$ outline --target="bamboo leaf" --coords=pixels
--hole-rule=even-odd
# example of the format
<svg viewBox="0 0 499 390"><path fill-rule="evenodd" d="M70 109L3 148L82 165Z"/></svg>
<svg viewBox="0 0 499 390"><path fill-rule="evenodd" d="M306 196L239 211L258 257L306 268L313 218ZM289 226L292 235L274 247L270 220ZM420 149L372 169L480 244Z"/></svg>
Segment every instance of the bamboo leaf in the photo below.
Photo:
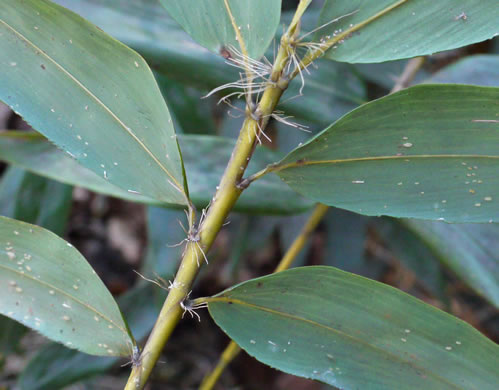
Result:
<svg viewBox="0 0 499 390"><path fill-rule="evenodd" d="M397 60L378 63L372 63L362 64L362 63L351 65L360 75L365 80L376 84L389 91L392 89L397 80L403 72L409 61L410 60L405 59L403 60ZM429 78L430 74L423 66L416 74L413 80L413 84L418 84Z"/></svg>
<svg viewBox="0 0 499 390"><path fill-rule="evenodd" d="M499 17L499 9L495 0L442 0L431 2L424 0L326 0L318 24L322 25L340 17L345 16L336 22L328 25L317 32L316 38L337 36L344 34L344 40L326 53L326 57L339 61L354 63L367 63L380 62L431 54L460 47L493 38L498 33Z"/></svg>
<svg viewBox="0 0 499 390"><path fill-rule="evenodd" d="M499 349L494 343L468 324L389 286L330 267L317 266L297 268L245 282L207 299L210 313L219 326L248 353L264 363L288 373L317 380L344 389L368 388L373 389L495 389L499 378L497 368Z"/></svg>
<svg viewBox="0 0 499 390"><path fill-rule="evenodd" d="M16 352L19 348L19 344L22 338L26 333L28 329L17 322L7 317L0 315L0 368L2 367L6 357L10 354Z"/></svg>
<svg viewBox="0 0 499 390"><path fill-rule="evenodd" d="M41 348L29 361L19 378L17 384L21 390L56 390L65 388L78 381L86 380L109 370L119 362L119 357L97 357L88 355L75 350L68 349L59 344L49 343ZM128 320L129 326L138 340L143 339L151 330L157 317L158 312L165 297L165 293L151 284L141 284L128 291L118 298L118 302Z"/></svg>
<svg viewBox="0 0 499 390"><path fill-rule="evenodd" d="M43 227L58 235L63 235L65 230L72 203L72 187L56 182L47 179L14 167L10 167L4 174L0 183L0 215L30 223Z"/></svg>
<svg viewBox="0 0 499 390"><path fill-rule="evenodd" d="M155 0L143 0L139 3L134 0L101 0L97 2L90 0L57 0L56 2L76 12L101 28L109 34L140 53L154 69L172 80L201 89L205 95L209 90L238 79L240 70L226 64L224 58L205 49L193 40L168 14L166 10ZM365 87L361 81L347 65L323 59L317 62L318 68L309 75L303 92L308 99L290 99L298 94L301 87L301 80L293 80L279 106L288 115L292 115L300 121L306 120L325 126L366 101ZM310 32L316 22L319 13L310 8L303 16L301 28ZM293 13L285 10L282 14L281 24L288 25L291 21ZM171 99L167 99L171 111L175 114L175 105ZM281 28L277 28L276 43L280 38ZM272 51L267 51L268 58L272 57Z"/></svg>
<svg viewBox="0 0 499 390"><path fill-rule="evenodd" d="M158 275L166 279L174 277L175 272L182 257L183 245L177 246L175 245L185 239L185 233L179 225L178 221L186 217L183 211L167 209L152 206L147 208L146 216L147 220L147 245L142 266L140 272L144 275Z"/></svg>
<svg viewBox="0 0 499 390"><path fill-rule="evenodd" d="M296 191L316 201L367 215L383 215L462 222L499 222L499 126L497 113L499 108L499 88L452 85L423 85L407 89L364 105L346 115L305 144L297 148L271 169Z"/></svg>
<svg viewBox="0 0 499 390"><path fill-rule="evenodd" d="M76 249L52 233L42 228L5 217L0 217L0 287L2 298L0 302L0 313L18 321L51 339L61 343L70 348L78 349L89 354L108 356L127 356L131 349L132 339L114 299L90 266Z"/></svg>
<svg viewBox="0 0 499 390"><path fill-rule="evenodd" d="M424 82L428 83L450 83L467 84L485 86L495 87L499 86L499 55L474 55L465 57L454 63L441 69Z"/></svg>
<svg viewBox="0 0 499 390"><path fill-rule="evenodd" d="M0 81L0 98L28 121L32 126L91 170L121 188L169 203L188 204L182 162L175 134L167 108L147 64L139 55L110 37L74 13L46 0L5 0L0 15L0 68L3 75Z"/></svg>
<svg viewBox="0 0 499 390"><path fill-rule="evenodd" d="M448 224L429 221L405 220L400 221L420 239L441 261L445 265L477 292L498 308L499 306L499 224Z"/></svg>
<svg viewBox="0 0 499 390"><path fill-rule="evenodd" d="M404 219L382 218L377 218L372 221L377 235L389 252L393 257L392 261L404 270L403 273L408 274L412 273L417 282L406 285L405 291L409 293L413 292L417 294L421 294L421 287L428 293L440 301L445 307L449 307L449 296L446 290L448 283L439 260L431 249L423 242L421 238L405 227L403 223ZM443 247L448 246L447 242L443 241L439 243ZM443 222L423 221L430 223L440 223L451 226ZM482 224L474 224L477 226L486 226Z"/></svg>
<svg viewBox="0 0 499 390"><path fill-rule="evenodd" d="M35 133L23 133L9 131L0 133L0 159L40 175L69 184L84 187L96 192L133 201L156 205L168 206L158 200L125 191L96 175L46 141L43 137ZM213 189L217 186L232 152L235 141L223 137L184 135L178 137L183 151L186 169L189 174L190 195L193 202L199 208L205 208L210 201ZM276 177L271 176L257 182L245 191L235 206L234 211L268 214L291 214L303 211L311 207L314 203L298 195ZM268 164L278 159L278 155L264 148L257 148L248 169L249 174L263 168Z"/></svg>
<svg viewBox="0 0 499 390"><path fill-rule="evenodd" d="M36 174L71 185L84 187L93 191L128 200L139 202L160 204L160 201L151 199L138 194L121 189L83 166L70 156L64 153L45 139L44 137L37 133L33 132L28 133L24 132L9 131L7 132L0 132L0 159L14 165L25 169Z"/></svg>
<svg viewBox="0 0 499 390"><path fill-rule="evenodd" d="M160 0L161 4L167 9L170 14L194 40L213 52L223 54L229 46L235 47L242 53L246 52L249 57L259 59L264 53L273 38L279 23L281 8L281 0L185 0L181 1L171 0Z"/></svg>
<svg viewBox="0 0 499 390"><path fill-rule="evenodd" d="M44 227L59 235L63 234L65 229L72 199L72 188L66 185L48 180L18 168L11 167L4 172L0 182L0 215L21 220ZM0 367L3 356L13 352L17 349L20 340L28 329L12 319L0 315Z"/></svg>
<svg viewBox="0 0 499 390"><path fill-rule="evenodd" d="M324 265L334 266L344 271L355 273L355 274L376 279L381 276L381 264L372 261L368 261L368 257L366 253L366 242L368 239L368 226L374 219L364 216L339 209L331 208L326 215L324 219L324 223L327 236L324 250L325 254L324 259Z"/></svg>

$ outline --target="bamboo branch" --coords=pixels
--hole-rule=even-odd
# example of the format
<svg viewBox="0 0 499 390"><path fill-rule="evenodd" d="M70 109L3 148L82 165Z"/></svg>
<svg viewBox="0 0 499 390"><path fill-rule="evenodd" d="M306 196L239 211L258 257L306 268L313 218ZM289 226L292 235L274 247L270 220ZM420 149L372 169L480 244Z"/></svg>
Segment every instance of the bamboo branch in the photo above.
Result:
<svg viewBox="0 0 499 390"><path fill-rule="evenodd" d="M396 83L392 89L390 90L390 94L397 92L409 86L412 81L425 62L425 56L419 56L421 57L416 57L409 60L404 69L402 74L397 79Z"/></svg>
<svg viewBox="0 0 499 390"><path fill-rule="evenodd" d="M259 131L264 130L272 113L289 83L290 79L282 76L290 55L294 49L289 47L289 42L299 31L299 23L294 23L281 38L281 45L271 73L270 81L257 107L252 113L248 105L246 116L232 155L210 207L203 222L198 228L199 240L188 242L178 271L155 325L141 354L140 364L134 366L124 390L142 390L155 365L164 346L181 317L182 313L182 303L186 300L200 267L199 261L211 247L227 216L233 207L243 190L239 185L254 150L255 144ZM311 0L302 0L297 10L302 14Z"/></svg>
<svg viewBox="0 0 499 390"><path fill-rule="evenodd" d="M318 204L306 224L301 231L283 257L274 271L276 273L288 269L305 244L309 237L330 207L322 204ZM212 390L221 375L230 362L234 360L242 349L232 340L222 354L214 369L208 374L204 378L198 390ZM390 94L398 91L407 87L421 68L425 61L425 57L415 57L409 61L391 91ZM252 182L272 171L273 164L245 179L241 184L247 187Z"/></svg>

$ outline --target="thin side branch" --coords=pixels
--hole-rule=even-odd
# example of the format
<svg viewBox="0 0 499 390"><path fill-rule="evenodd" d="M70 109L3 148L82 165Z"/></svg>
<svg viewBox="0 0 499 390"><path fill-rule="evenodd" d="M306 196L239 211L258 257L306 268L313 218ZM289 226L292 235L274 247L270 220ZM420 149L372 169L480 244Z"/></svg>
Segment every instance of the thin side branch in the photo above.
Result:
<svg viewBox="0 0 499 390"><path fill-rule="evenodd" d="M410 59L405 67L403 72L397 80L393 88L391 89L390 94L397 92L405 88L407 88L414 78L419 70L421 69L425 62L425 56L420 56L422 57L417 57Z"/></svg>

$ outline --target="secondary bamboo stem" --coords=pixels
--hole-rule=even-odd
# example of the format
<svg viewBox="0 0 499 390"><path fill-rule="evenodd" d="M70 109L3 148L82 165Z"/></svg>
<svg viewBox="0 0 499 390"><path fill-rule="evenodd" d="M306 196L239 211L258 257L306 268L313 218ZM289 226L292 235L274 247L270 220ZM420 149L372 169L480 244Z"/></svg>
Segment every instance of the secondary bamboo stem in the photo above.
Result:
<svg viewBox="0 0 499 390"><path fill-rule="evenodd" d="M286 252L273 273L275 273L283 271L289 268L299 253L303 248L310 236L324 216L330 207L322 204L317 204L313 212L300 232ZM239 353L241 349L234 341L231 341L222 354L215 368L203 380L198 390L211 390L214 386L222 373L227 366Z"/></svg>
<svg viewBox="0 0 499 390"><path fill-rule="evenodd" d="M391 90L390 94L397 92L409 86L412 81L425 62L425 56L419 56L421 57L416 57L409 60L404 69L403 72L397 80L396 83Z"/></svg>

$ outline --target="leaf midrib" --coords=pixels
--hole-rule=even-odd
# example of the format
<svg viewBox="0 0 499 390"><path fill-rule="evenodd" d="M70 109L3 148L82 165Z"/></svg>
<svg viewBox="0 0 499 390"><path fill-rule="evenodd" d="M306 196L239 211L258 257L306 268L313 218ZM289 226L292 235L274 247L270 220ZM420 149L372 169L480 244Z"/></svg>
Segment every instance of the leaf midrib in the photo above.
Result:
<svg viewBox="0 0 499 390"><path fill-rule="evenodd" d="M112 320L105 315L100 312L95 308L85 303L79 299L69 294L65 291L51 284L35 278L25 273L20 273L22 272L10 268L0 263L0 268L2 268L13 273L17 274L19 277L28 279L34 282L39 284L50 288L57 291L71 300L79 304L98 315L102 318L115 326L123 332L128 336L128 332L121 326L117 324Z"/></svg>
<svg viewBox="0 0 499 390"><path fill-rule="evenodd" d="M337 334L345 338L354 340L356 343L364 345L369 348L376 350L391 356L395 360L407 364L415 369L419 369L430 374L438 380L447 384L456 389L462 390L463 388L451 382L446 378L441 376L426 368L419 366L413 362L405 360L402 357L380 347L370 344L363 340L350 335L337 329L332 328L312 320L282 312L277 310L243 301L239 299L227 297L214 297L208 299L208 305L213 302L231 302L252 308L287 318L307 323L327 330Z"/></svg>
<svg viewBox="0 0 499 390"><path fill-rule="evenodd" d="M335 164L357 162L382 161L383 160L399 160L422 159L429 159L433 158L440 159L450 158L448 159L468 158L499 159L499 156L486 155L448 154L446 155L415 155L393 156L386 156L364 157L341 159L317 160L309 160L305 159L301 161L300 160L290 163L280 165L278 164L269 168L269 172L278 172L290 168L312 165L329 164Z"/></svg>
<svg viewBox="0 0 499 390"><path fill-rule="evenodd" d="M142 141L132 132L130 127L126 126L120 118L101 100L91 91L86 87L74 76L54 59L20 32L18 31L4 20L0 19L1 22L9 29L23 40L34 49L38 51L72 80L99 105L110 114L110 115L140 146L153 160L170 178L177 188L182 190L182 193L185 197L185 192L183 186L179 184L175 177L170 172L156 157Z"/></svg>

